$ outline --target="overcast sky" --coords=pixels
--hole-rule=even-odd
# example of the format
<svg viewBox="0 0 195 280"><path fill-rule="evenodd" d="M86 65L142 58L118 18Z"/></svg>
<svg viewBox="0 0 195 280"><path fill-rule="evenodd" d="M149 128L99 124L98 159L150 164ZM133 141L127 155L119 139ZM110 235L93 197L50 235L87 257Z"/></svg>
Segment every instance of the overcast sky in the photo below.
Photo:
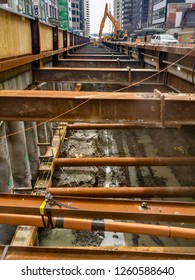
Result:
<svg viewBox="0 0 195 280"><path fill-rule="evenodd" d="M91 33L99 33L100 23L104 14L105 6L106 2L107 3L112 5L113 0L90 0L90 27ZM103 32L111 32L112 30L112 25L109 19L107 19L104 27ZM113 12L112 13L113 15Z"/></svg>

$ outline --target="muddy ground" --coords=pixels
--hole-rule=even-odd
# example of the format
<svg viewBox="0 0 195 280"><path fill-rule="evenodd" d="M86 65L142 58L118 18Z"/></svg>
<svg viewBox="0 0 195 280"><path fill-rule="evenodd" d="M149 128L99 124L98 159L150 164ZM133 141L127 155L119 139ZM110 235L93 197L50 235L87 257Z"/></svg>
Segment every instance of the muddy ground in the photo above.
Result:
<svg viewBox="0 0 195 280"><path fill-rule="evenodd" d="M69 131L61 151L60 157L124 157L131 156L135 157L144 156L194 156L195 152L194 129L190 127L179 129L142 129L120 130L78 131ZM55 171L53 178L53 186L61 186L72 187L76 186L87 187L119 187L127 186L131 187L136 186L189 186L194 185L195 179L195 167L182 167L76 167L60 168ZM68 244L72 246L90 246L119 245L142 246L195 246L195 241L191 240L129 234L101 232L75 231L56 230L57 237L55 237L55 232L42 229L39 235L39 244L48 246L53 244L53 240L61 245L66 246L63 242L66 238L67 232L70 237ZM186 227L191 226L184 223L182 225ZM173 223L172 225L181 226Z"/></svg>

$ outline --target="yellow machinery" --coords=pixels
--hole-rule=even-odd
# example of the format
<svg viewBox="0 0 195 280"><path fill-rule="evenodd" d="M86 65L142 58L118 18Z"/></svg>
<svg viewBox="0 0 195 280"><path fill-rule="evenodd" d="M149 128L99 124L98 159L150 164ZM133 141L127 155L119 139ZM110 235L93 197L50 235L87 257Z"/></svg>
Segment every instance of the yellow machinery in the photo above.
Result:
<svg viewBox="0 0 195 280"><path fill-rule="evenodd" d="M107 16L110 19L114 27L114 31L112 35L104 37L103 39L119 40L123 40L127 39L127 33L120 30L120 25L119 23L114 17L108 9L108 5L106 2L104 15L100 24L99 37L99 42L102 38L102 34L106 19L107 19Z"/></svg>

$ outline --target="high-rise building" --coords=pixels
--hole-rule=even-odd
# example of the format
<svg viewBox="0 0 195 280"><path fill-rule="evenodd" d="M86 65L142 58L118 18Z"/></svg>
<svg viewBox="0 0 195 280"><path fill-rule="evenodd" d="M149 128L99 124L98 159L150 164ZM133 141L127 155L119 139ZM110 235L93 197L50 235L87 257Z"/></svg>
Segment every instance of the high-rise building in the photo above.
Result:
<svg viewBox="0 0 195 280"><path fill-rule="evenodd" d="M122 26L122 1L120 0L114 0L113 7L113 15L115 19L119 22L120 26Z"/></svg>
<svg viewBox="0 0 195 280"><path fill-rule="evenodd" d="M152 7L152 22L151 20L152 25L158 28L166 28L166 21L167 9L167 5L171 3L184 3L188 1L182 0L153 0Z"/></svg>
<svg viewBox="0 0 195 280"><path fill-rule="evenodd" d="M84 18L83 16L84 22L83 20L84 24L83 26L84 34L85 36L89 36L90 32L90 5L89 0L81 0L84 2L84 6L83 4L84 7L83 12Z"/></svg>
<svg viewBox="0 0 195 280"><path fill-rule="evenodd" d="M74 31L79 30L77 31L83 35L88 36L90 32L90 11L89 0L71 0L71 4L72 22L72 28Z"/></svg>
<svg viewBox="0 0 195 280"><path fill-rule="evenodd" d="M134 31L148 26L148 18L149 4L149 0L138 0L136 1L132 0L123 0L122 11L122 23L123 29L128 31L128 33L132 33Z"/></svg>
<svg viewBox="0 0 195 280"><path fill-rule="evenodd" d="M72 21L72 26L73 30L81 30L80 21L80 12L82 12L82 7L80 7L80 0L71 0L71 5Z"/></svg>

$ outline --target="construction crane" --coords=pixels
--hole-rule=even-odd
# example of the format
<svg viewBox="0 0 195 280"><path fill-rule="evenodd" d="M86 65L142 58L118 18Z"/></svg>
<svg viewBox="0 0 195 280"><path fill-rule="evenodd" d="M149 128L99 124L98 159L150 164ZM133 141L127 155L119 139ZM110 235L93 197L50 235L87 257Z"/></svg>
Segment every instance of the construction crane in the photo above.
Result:
<svg viewBox="0 0 195 280"><path fill-rule="evenodd" d="M127 32L124 32L120 30L120 25L119 23L114 17L108 9L108 5L106 2L105 8L104 15L102 19L100 24L99 37L99 41L101 40L102 36L103 29L105 24L105 22L107 18L108 17L112 23L114 27L114 31L112 35L113 36L109 36L111 40L126 40L127 38Z"/></svg>

